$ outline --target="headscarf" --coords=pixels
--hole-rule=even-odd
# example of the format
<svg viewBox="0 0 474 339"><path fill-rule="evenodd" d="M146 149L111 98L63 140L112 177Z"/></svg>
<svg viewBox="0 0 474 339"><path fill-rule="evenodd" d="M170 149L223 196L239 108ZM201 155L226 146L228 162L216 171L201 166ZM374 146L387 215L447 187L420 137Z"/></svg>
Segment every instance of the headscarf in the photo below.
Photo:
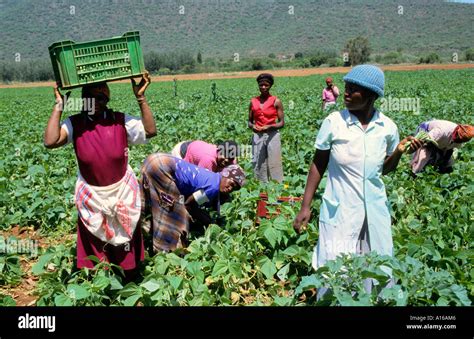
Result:
<svg viewBox="0 0 474 339"><path fill-rule="evenodd" d="M263 81L267 82L272 86L274 83L274 79L272 74L268 73L263 73L259 75L256 80L257 80L257 83L263 82Z"/></svg>
<svg viewBox="0 0 474 339"><path fill-rule="evenodd" d="M222 177L232 179L242 188L245 184L245 174L243 170L239 165L233 164L224 168L221 173Z"/></svg>
<svg viewBox="0 0 474 339"><path fill-rule="evenodd" d="M102 94L106 96L109 101L110 99L110 90L106 82L102 82L100 83L96 83L88 85L83 86L82 89L82 98L85 98L97 95L98 94Z"/></svg>
<svg viewBox="0 0 474 339"><path fill-rule="evenodd" d="M106 103L107 101L107 104L110 99L110 90L106 82L99 82L101 83L96 83L85 85L82 88L82 99L86 98L88 99L93 98L97 98L101 95L106 97L107 98ZM112 114L112 118L115 119L115 116L112 110L105 110L103 113L105 119L106 115L106 114L110 112ZM88 119L92 121L92 119L91 115L95 112L89 112L87 115ZM87 112L86 111L83 107L83 112Z"/></svg>
<svg viewBox="0 0 474 339"><path fill-rule="evenodd" d="M328 82L332 83L333 81L332 77L327 77L325 81L327 84Z"/></svg>
<svg viewBox="0 0 474 339"><path fill-rule="evenodd" d="M474 126L468 125L458 125L454 130L452 136L452 140L455 141L466 142L470 140L470 139L474 137Z"/></svg>

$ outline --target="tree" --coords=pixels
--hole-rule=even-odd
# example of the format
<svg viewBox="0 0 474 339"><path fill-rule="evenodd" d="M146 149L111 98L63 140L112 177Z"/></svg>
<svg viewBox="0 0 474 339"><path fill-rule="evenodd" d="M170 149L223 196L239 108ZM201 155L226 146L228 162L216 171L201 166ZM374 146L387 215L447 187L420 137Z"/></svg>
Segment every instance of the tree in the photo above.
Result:
<svg viewBox="0 0 474 339"><path fill-rule="evenodd" d="M262 61L258 59L253 59L251 63L251 69L254 70L263 70L264 68Z"/></svg>
<svg viewBox="0 0 474 339"><path fill-rule="evenodd" d="M349 51L349 61L351 65L356 65L364 63L368 61L371 51L369 42L367 38L362 36L358 36L358 37L348 40L344 48Z"/></svg>
<svg viewBox="0 0 474 339"><path fill-rule="evenodd" d="M202 56L200 50L197 55L197 62L198 64L202 64Z"/></svg>
<svg viewBox="0 0 474 339"><path fill-rule="evenodd" d="M160 57L156 52L152 51L153 52L146 53L144 56L145 67L149 72L153 72L158 71L161 67L162 66L161 62Z"/></svg>
<svg viewBox="0 0 474 339"><path fill-rule="evenodd" d="M296 52L295 55L295 59L299 59L303 58L303 53L301 52Z"/></svg>
<svg viewBox="0 0 474 339"><path fill-rule="evenodd" d="M431 53L425 56L423 56L419 59L419 63L431 64L440 62L440 58L438 54L434 52Z"/></svg>
<svg viewBox="0 0 474 339"><path fill-rule="evenodd" d="M466 60L469 61L473 61L474 59L474 48L469 48L471 49L466 50L465 55Z"/></svg>
<svg viewBox="0 0 474 339"><path fill-rule="evenodd" d="M336 54L332 52L326 51L317 51L313 53L312 53L309 59L311 66L316 67L327 63L328 59L336 57Z"/></svg>

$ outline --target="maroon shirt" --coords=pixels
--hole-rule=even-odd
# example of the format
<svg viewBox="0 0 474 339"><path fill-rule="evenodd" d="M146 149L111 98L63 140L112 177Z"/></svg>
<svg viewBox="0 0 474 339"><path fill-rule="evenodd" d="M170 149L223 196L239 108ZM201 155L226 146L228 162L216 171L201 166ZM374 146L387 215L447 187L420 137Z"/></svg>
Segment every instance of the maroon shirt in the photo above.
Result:
<svg viewBox="0 0 474 339"><path fill-rule="evenodd" d="M128 162L128 152L127 131L125 125L125 117L123 113L109 111L106 115L98 114L91 119L83 114L78 114L71 116L73 143L80 172L85 181L89 184L95 186L107 186L118 182L126 173ZM144 261L144 248L140 226L138 224L130 244L115 246L105 243L90 233L78 217L77 248L77 268L85 267L92 268L95 264L86 257L92 255L104 260L119 265L126 270L134 269L139 261Z"/></svg>
<svg viewBox="0 0 474 339"><path fill-rule="evenodd" d="M117 112L113 113L109 112L104 119L104 114L100 114L91 121L88 116L84 116L80 114L75 115L70 118L73 126L73 142L80 172L87 183L94 186L107 186L118 182L125 174L128 162L128 149L127 134L125 126L125 114Z"/></svg>

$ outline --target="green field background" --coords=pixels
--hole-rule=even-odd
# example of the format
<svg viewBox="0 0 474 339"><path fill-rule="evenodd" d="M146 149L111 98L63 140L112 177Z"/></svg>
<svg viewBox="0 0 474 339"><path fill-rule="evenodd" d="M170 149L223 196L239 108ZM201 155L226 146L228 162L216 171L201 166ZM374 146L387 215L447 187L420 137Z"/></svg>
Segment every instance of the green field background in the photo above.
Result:
<svg viewBox="0 0 474 339"><path fill-rule="evenodd" d="M142 270L143 280L123 286L120 277L104 270L74 271L74 241L67 241L54 248L40 248L41 257L33 273L40 276L38 305L98 305L107 304L130 305L221 305L225 304L268 305L314 304L315 298L297 298L311 287L319 288L323 281L334 287L339 283L347 288L336 289L326 304L470 305L474 294L473 243L474 144L470 142L460 149L453 173L441 176L430 168L415 180L410 178L409 157L404 156L396 172L384 177L391 208L396 262L391 262L397 284L381 301L375 292L370 295L349 293L362 280L353 275L349 284L336 268L350 264L354 273L370 271L364 277L380 277L377 265L389 259L369 256L360 262L353 258L343 258L327 271L314 274L310 266L311 252L317 240L317 219L321 186L313 204L313 218L307 232L299 236L291 230L292 219L300 206L289 205L278 219L255 226L255 211L259 192L268 192L271 200L280 195L302 196L316 135L323 119L328 113L321 110L321 96L325 75L304 77L277 78L271 92L282 100L286 123L282 133L284 183L264 185L254 181L249 158L240 160L250 179L247 186L235 194L233 201L223 206L225 225L209 227L204 234L192 235L193 242L186 253L148 256ZM48 150L43 146L43 133L54 103L53 89L45 87L0 89L0 229L7 231L12 225L33 226L45 237L61 237L75 232L76 214L73 197L77 168L73 147L69 145L60 149ZM130 163L138 176L141 164L148 154L159 151L168 152L178 141L199 139L212 142L229 138L250 146L251 131L247 127L248 104L251 97L259 94L255 79L216 80L217 98L213 100L210 81L178 81L176 98L172 82L151 83L146 95L155 117L158 135L146 145L130 146ZM420 98L420 112L384 111L397 124L402 138L414 132L418 124L431 118L451 120L460 123L474 123L474 70L450 70L439 71L386 72L386 98ZM140 112L130 84L112 82L110 108L137 116ZM336 85L343 90L342 74L333 74ZM56 269L47 271L46 262L54 262ZM74 90L73 97L80 98L80 90Z"/></svg>

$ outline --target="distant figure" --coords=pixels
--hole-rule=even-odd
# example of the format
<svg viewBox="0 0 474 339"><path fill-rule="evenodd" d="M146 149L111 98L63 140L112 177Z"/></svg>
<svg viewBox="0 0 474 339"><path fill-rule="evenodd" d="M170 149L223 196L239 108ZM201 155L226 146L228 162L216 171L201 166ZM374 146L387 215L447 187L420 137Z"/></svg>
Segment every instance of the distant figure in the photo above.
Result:
<svg viewBox="0 0 474 339"><path fill-rule="evenodd" d="M322 109L324 110L330 106L336 104L337 99L339 95L339 89L333 84L333 80L330 76L326 78L326 83L327 87L323 89L322 96Z"/></svg>
<svg viewBox="0 0 474 339"><path fill-rule="evenodd" d="M281 142L279 130L284 127L284 115L282 103L277 97L270 94L270 90L274 82L272 74L264 73L259 75L256 79L259 87L260 95L252 98L249 106L248 127L253 130L252 145L252 152L253 156L252 161L256 178L261 181L266 182L269 180L283 181L283 170L281 152Z"/></svg>
<svg viewBox="0 0 474 339"><path fill-rule="evenodd" d="M234 140L223 141L216 145L199 140L187 141L181 142L175 145L171 153L173 156L186 161L195 165L209 170L213 172L220 172L226 167L232 164L237 164L236 159L239 155L239 146Z"/></svg>
<svg viewBox="0 0 474 339"><path fill-rule="evenodd" d="M431 139L437 142L438 147L431 143L426 144L415 152L411 162L412 172L415 175L420 172L428 165L432 165L436 167L440 173L450 173L454 170L452 167L454 163L453 152L455 148L460 148L462 144L469 141L474 135L474 126L457 124L450 121L442 120L431 120L420 124L417 129L416 133L423 131L427 132Z"/></svg>

